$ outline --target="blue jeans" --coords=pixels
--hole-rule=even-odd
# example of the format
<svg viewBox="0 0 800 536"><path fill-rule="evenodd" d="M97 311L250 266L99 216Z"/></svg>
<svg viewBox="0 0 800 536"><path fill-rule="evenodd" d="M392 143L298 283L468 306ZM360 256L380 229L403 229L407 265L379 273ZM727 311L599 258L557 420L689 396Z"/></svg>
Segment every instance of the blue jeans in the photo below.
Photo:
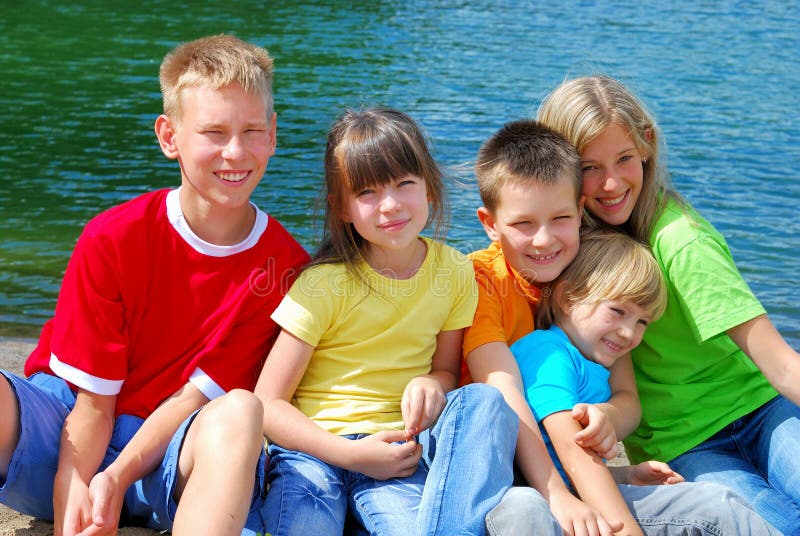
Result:
<svg viewBox="0 0 800 536"><path fill-rule="evenodd" d="M448 393L446 407L435 424L418 437L424 451L417 470L411 477L380 481L362 474L332 466L306 454L271 445L269 449L269 490L261 513L267 533L276 536L300 534L342 534L348 509L356 521L372 534L448 534L484 534L484 517L499 501L512 482L512 468L518 423L517 415L507 406L498 390L483 384L472 384Z"/></svg>
<svg viewBox="0 0 800 536"><path fill-rule="evenodd" d="M552 514L548 503L536 489L526 486L514 486L507 491L499 504L488 513L485 519L487 534L491 536L563 536L563 532L558 522Z"/></svg>
<svg viewBox="0 0 800 536"><path fill-rule="evenodd" d="M648 486L618 485L620 491L634 517L646 536L675 535L718 536L723 535L780 536L779 532L772 527L747 504L745 500L727 487L713 483L699 482L686 482L672 485Z"/></svg>
<svg viewBox="0 0 800 536"><path fill-rule="evenodd" d="M730 487L747 500L756 511L779 530L788 535L800 535L800 452L800 407L782 397L778 396L755 411L735 421L701 444L669 462L671 467L690 481L714 481Z"/></svg>

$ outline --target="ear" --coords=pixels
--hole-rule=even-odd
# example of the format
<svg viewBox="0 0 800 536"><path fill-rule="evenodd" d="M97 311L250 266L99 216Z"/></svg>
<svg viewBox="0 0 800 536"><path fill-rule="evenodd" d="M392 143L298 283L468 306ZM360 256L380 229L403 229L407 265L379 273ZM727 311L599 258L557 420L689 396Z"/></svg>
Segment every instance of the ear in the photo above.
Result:
<svg viewBox="0 0 800 536"><path fill-rule="evenodd" d="M493 216L487 207L483 207L478 208L477 213L478 218L484 229L489 239L494 242L500 242L500 235L496 228L496 222Z"/></svg>
<svg viewBox="0 0 800 536"><path fill-rule="evenodd" d="M176 130L173 121L167 116L161 113L155 121L155 131L161 150L167 158L174 159L178 158L179 154L178 148L176 144Z"/></svg>
<svg viewBox="0 0 800 536"><path fill-rule="evenodd" d="M270 120L268 120L268 125L270 141L271 145L270 150L270 156L274 155L277 145L277 115L274 111Z"/></svg>
<svg viewBox="0 0 800 536"><path fill-rule="evenodd" d="M568 315L569 306L564 287L564 281L558 281L552 288L552 299L555 306L554 310L561 319Z"/></svg>
<svg viewBox="0 0 800 536"><path fill-rule="evenodd" d="M586 195L581 195L579 199L578 200L577 206L578 210L578 219L582 219L584 208L585 207Z"/></svg>

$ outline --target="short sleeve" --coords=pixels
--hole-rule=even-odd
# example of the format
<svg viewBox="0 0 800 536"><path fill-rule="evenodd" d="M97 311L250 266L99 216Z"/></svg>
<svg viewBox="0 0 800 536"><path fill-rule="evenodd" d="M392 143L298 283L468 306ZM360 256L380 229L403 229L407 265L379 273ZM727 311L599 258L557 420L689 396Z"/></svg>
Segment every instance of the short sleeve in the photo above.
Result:
<svg viewBox="0 0 800 536"><path fill-rule="evenodd" d="M337 269L335 265L322 265L307 269L299 276L272 315L272 319L283 329L310 345L316 347L322 337L332 326L337 316L340 294L352 288L345 268Z"/></svg>
<svg viewBox="0 0 800 536"><path fill-rule="evenodd" d="M442 331L461 329L472 325L478 301L478 290L474 272L471 261L461 254L450 248L445 248L445 255L451 254L455 255L453 264L455 277L451 278L454 285L454 299L450 314L442 327ZM447 265L444 265L445 273L450 271ZM435 286L434 293L439 289ZM440 279L437 274L436 280Z"/></svg>
<svg viewBox="0 0 800 536"><path fill-rule="evenodd" d="M579 402L580 382L579 374L572 365L572 361L562 346L554 342L538 340L536 337L526 336L512 345L511 350L517 361L522 375L525 397L532 410L537 421L542 420L553 413L570 409Z"/></svg>
<svg viewBox="0 0 800 536"><path fill-rule="evenodd" d="M475 275L477 294L477 305L472 325L465 333L463 344L463 355L466 356L478 347L491 342L506 342L506 336L503 324L503 308L500 300L501 294L495 287L493 278L487 276L481 270L476 270Z"/></svg>
<svg viewBox="0 0 800 536"><path fill-rule="evenodd" d="M698 342L703 342L766 312L739 272L723 239L704 234L687 244L672 256L665 266L668 282L676 296L682 311L692 328L694 336Z"/></svg>
<svg viewBox="0 0 800 536"><path fill-rule="evenodd" d="M97 394L111 395L118 394L127 375L128 342L125 327L124 309L119 283L120 272L114 245L106 237L95 235L89 225L77 243L66 269L57 304L56 316L60 319L54 326L52 335L50 367L53 372L72 384Z"/></svg>

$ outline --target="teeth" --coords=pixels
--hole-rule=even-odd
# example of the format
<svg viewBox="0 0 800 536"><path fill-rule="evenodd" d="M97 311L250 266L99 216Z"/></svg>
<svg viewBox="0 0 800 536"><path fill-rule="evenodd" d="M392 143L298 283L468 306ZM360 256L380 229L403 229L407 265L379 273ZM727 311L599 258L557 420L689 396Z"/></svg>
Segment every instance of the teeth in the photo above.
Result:
<svg viewBox="0 0 800 536"><path fill-rule="evenodd" d="M236 173L228 172L218 172L217 175L222 179L229 182L239 182L245 179L249 172L234 172Z"/></svg>
<svg viewBox="0 0 800 536"><path fill-rule="evenodd" d="M603 205L606 206L610 206L615 205L623 201L625 197L626 193L623 193L623 194L616 198L612 199L601 199L597 200Z"/></svg>
<svg viewBox="0 0 800 536"><path fill-rule="evenodd" d="M551 254L543 256L538 256L534 255L532 256L535 260L540 261L546 261L551 259L555 257L559 253L557 252Z"/></svg>

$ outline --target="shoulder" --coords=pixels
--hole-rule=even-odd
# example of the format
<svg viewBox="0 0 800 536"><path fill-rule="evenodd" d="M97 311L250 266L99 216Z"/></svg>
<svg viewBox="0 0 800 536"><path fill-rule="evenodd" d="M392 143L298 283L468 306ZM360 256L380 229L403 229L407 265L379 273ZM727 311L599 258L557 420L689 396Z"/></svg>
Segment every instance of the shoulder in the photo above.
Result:
<svg viewBox="0 0 800 536"><path fill-rule="evenodd" d="M672 200L667 203L655 224L650 238L651 248L655 256L660 260L664 260L678 253L688 246L696 243L713 242L727 250L727 245L721 234L704 218L693 208L688 203L682 207Z"/></svg>
<svg viewBox="0 0 800 536"><path fill-rule="evenodd" d="M112 207L98 214L87 223L83 233L91 235L108 235L134 228L138 229L160 220L160 214L166 214L166 197L170 190L158 190L144 194L118 205Z"/></svg>

